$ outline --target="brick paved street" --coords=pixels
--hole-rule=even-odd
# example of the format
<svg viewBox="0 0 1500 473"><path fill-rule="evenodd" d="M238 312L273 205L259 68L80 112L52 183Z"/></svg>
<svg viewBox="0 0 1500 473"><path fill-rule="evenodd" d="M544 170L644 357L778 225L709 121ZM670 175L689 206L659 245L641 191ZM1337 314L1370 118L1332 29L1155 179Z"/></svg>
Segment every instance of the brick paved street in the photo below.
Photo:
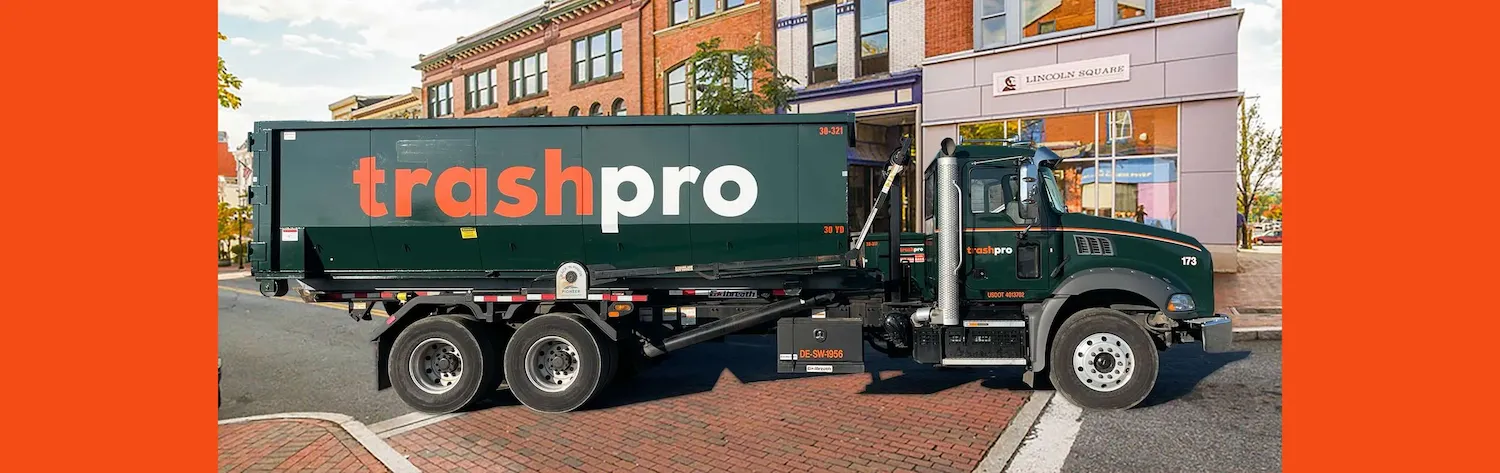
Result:
<svg viewBox="0 0 1500 473"><path fill-rule="evenodd" d="M1217 310L1226 311L1231 307L1242 309L1251 308L1280 308L1282 304L1282 254L1278 251L1241 251L1239 255L1240 273L1215 274L1215 304Z"/></svg>
<svg viewBox="0 0 1500 473"><path fill-rule="evenodd" d="M336 423L313 419L279 419L227 424L218 426L219 472L302 471L335 472L385 472L389 470L373 455Z"/></svg>
<svg viewBox="0 0 1500 473"><path fill-rule="evenodd" d="M824 471L837 472L874 471L971 472L1026 399L1028 391L1012 390L1019 381L1019 371L937 370L885 359L869 360L875 374L776 378L770 337L733 336L728 343L695 346L606 394L604 405L564 415L541 415L516 404L515 400L502 393L499 406L466 414L389 438L388 442L422 471Z"/></svg>

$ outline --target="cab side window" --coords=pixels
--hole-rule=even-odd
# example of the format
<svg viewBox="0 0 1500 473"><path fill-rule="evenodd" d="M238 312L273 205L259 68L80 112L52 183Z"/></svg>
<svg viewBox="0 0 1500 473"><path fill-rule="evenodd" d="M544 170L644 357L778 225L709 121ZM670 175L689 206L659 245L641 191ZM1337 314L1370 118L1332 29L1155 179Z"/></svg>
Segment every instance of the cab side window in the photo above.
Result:
<svg viewBox="0 0 1500 473"><path fill-rule="evenodd" d="M971 212L977 214L998 214L1005 213L1008 208L1014 207L1017 200L1019 180L1015 174L1006 174L994 169L981 169L975 171L970 180L970 204Z"/></svg>

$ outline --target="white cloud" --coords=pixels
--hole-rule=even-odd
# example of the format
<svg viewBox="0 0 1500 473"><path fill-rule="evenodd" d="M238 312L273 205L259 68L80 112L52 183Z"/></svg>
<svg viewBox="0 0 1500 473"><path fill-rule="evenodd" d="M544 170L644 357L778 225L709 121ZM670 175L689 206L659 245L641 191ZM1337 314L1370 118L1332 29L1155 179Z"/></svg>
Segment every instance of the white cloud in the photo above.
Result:
<svg viewBox="0 0 1500 473"><path fill-rule="evenodd" d="M359 39L345 43L367 54L383 53L395 55L407 62L415 64L418 54L434 51L454 42L457 36L471 34L540 4L537 0L506 0L462 3L451 0L219 0L219 14L262 22L284 22L293 27L304 27L324 23L346 30ZM326 47L310 46L326 53Z"/></svg>
<svg viewBox="0 0 1500 473"><path fill-rule="evenodd" d="M1239 76L1240 86L1248 96L1255 96L1261 110L1262 119L1267 126L1278 129L1282 123L1282 23L1281 0L1236 0L1234 4L1245 11L1240 27Z"/></svg>
<svg viewBox="0 0 1500 473"><path fill-rule="evenodd" d="M264 45L251 39L242 37L230 37L228 40L228 44L233 47L243 48L247 50L248 54L253 55L259 55L264 49Z"/></svg>
<svg viewBox="0 0 1500 473"><path fill-rule="evenodd" d="M327 52L325 48L355 57L368 59L375 57L365 45L349 43L315 34L310 34L305 36L296 34L282 34L282 45L286 48L311 54L333 58L340 57L336 54Z"/></svg>

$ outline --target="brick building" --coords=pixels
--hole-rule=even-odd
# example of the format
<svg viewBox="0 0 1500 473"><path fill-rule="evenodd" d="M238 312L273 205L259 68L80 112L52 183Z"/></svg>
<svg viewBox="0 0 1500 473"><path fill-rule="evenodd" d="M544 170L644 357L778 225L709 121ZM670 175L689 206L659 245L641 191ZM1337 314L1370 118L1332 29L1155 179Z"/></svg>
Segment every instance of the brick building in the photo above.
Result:
<svg viewBox="0 0 1500 473"><path fill-rule="evenodd" d="M788 108L791 113L853 112L856 116L856 146L849 154L850 222L862 222L870 213L869 205L880 184L881 168L902 137L912 135L919 120L922 97L922 77L920 66L925 54L924 20L927 0L777 0L776 41L780 71L795 78L800 85ZM921 222L915 218L915 176L909 173L902 200L906 230L915 230ZM887 229L883 216L877 218L876 228Z"/></svg>
<svg viewBox="0 0 1500 473"><path fill-rule="evenodd" d="M922 65L924 101L921 111L921 149L933 151L944 137L970 143L1014 140L1044 144L1066 158L1056 173L1068 209L1107 218L1127 219L1185 233L1200 239L1214 256L1214 269L1232 271L1238 267L1235 239L1236 108L1243 95L1237 85L1238 26L1243 11L1230 7L1230 0L926 0L925 59ZM923 180L921 210L925 229L931 229L931 185ZM918 163L925 172L933 153L923 152Z"/></svg>
<svg viewBox="0 0 1500 473"><path fill-rule="evenodd" d="M650 64L652 73L642 85L646 114L681 114L694 113L695 91L690 85L694 67L686 61L696 52L698 44L717 37L721 40L720 49L737 50L753 44L774 45L773 26L775 9L770 0L653 0L642 22L651 25L651 33L642 37L647 46L644 63ZM765 72L755 72L749 81L735 81L736 86L753 87L756 79L764 78Z"/></svg>
<svg viewBox="0 0 1500 473"><path fill-rule="evenodd" d="M425 117L507 117L634 114L641 111L643 62L650 62L642 53L642 10L651 4L646 0L546 0L542 5L471 35L458 38L455 43L420 57L414 68L422 72L421 98Z"/></svg>

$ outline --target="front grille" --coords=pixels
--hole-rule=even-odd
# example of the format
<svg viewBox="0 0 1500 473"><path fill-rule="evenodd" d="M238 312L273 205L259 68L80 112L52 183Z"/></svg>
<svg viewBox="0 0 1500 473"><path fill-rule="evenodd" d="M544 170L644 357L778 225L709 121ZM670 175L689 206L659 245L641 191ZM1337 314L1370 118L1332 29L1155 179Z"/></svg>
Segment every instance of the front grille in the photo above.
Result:
<svg viewBox="0 0 1500 473"><path fill-rule="evenodd" d="M1078 255L1109 256L1114 256L1114 251L1112 243L1108 238L1095 236L1075 235L1075 243Z"/></svg>

